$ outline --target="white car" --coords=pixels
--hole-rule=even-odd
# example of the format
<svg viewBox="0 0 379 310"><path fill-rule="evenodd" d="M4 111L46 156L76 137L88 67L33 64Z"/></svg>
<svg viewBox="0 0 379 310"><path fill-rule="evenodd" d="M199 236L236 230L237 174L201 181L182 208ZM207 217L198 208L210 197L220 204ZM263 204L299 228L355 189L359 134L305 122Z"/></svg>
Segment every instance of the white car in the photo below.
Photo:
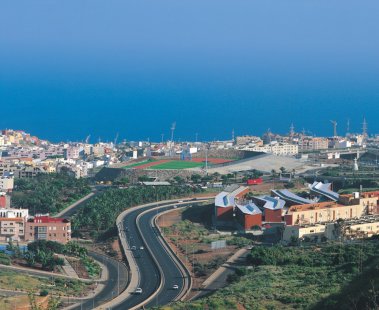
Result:
<svg viewBox="0 0 379 310"><path fill-rule="evenodd" d="M135 294L142 294L142 288L138 287L135 291Z"/></svg>
<svg viewBox="0 0 379 310"><path fill-rule="evenodd" d="M175 290L179 289L179 286L175 284L175 286L174 284L172 288Z"/></svg>
<svg viewBox="0 0 379 310"><path fill-rule="evenodd" d="M183 203L183 200L180 200L177 202L182 203Z"/></svg>
<svg viewBox="0 0 379 310"><path fill-rule="evenodd" d="M144 247L142 246L140 246L140 250L144 250Z"/></svg>
<svg viewBox="0 0 379 310"><path fill-rule="evenodd" d="M132 251L136 250L136 246L132 246L131 249L132 250L134 250Z"/></svg>

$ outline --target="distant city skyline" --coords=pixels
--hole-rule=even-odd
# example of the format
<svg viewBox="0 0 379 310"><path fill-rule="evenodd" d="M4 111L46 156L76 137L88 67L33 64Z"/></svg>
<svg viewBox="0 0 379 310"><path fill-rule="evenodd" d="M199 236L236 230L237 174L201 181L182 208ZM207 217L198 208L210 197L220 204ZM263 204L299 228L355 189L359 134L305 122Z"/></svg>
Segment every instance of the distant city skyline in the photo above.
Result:
<svg viewBox="0 0 379 310"><path fill-rule="evenodd" d="M106 142L112 142L116 139L120 144L123 140L132 141L150 141L156 143L170 141L171 135L170 126L168 126L167 133L162 133L156 138L152 136L136 138L131 138L127 136L124 136L118 132L113 135L108 137L105 135L96 137L89 133L85 136L76 138L76 139L54 137L53 139L48 138L49 134L48 131L44 132L42 130L41 134L37 134L36 132L30 131L24 128L16 128L12 127L6 128L0 128L0 130L4 130L8 129L25 131L25 132L44 140L47 140L54 143L63 142L83 142L88 138L89 143ZM174 137L174 141L181 142L187 141L194 142L196 141L201 142L221 140L231 140L233 136L235 137L248 135L261 137L269 131L274 134L285 135L289 135L290 133L292 122L285 131L277 131L270 127L262 132L240 132L233 128L230 132L229 136L221 137L216 137L208 139L202 139L198 132L194 133L192 138L190 134L184 136L189 138L183 138L175 132ZM329 133L323 134L319 134L315 132L312 132L306 128L297 128L293 123L294 133L303 133L308 136L329 137L333 136L333 126L328 119L326 122L328 129L322 131L325 132L329 131ZM363 130L363 122L362 120L360 129L356 130L351 126L352 122L349 118L345 124L340 124L346 126L343 128L337 128L337 134L341 137L345 137L347 133L352 134L362 134ZM369 123L365 117L369 136L379 134L370 131ZM347 129L351 129L348 132Z"/></svg>

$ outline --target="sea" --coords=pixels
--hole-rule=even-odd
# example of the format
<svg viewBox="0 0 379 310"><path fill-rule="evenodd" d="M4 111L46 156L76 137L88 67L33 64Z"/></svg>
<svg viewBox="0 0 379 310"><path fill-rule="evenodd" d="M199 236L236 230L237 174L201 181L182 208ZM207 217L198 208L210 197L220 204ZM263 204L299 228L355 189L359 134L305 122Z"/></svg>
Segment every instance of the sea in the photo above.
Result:
<svg viewBox="0 0 379 310"><path fill-rule="evenodd" d="M83 141L90 134L90 142L104 141L143 140L158 141L170 139L173 126L175 141L203 141L229 139L234 135L261 135L268 130L278 133L287 133L292 123L296 130L315 136L329 136L333 134L332 121L337 121L337 133L343 135L347 132L361 132L364 116L367 121L369 134L379 133L379 57L379 42L377 38L379 1L368 1L364 4L352 1L320 1L314 2L295 0L288 3L273 1L179 1L169 0L154 2L131 0L64 1L23 0L19 1L0 1L0 28L7 31L0 31L0 128L22 129L41 138L53 141Z"/></svg>

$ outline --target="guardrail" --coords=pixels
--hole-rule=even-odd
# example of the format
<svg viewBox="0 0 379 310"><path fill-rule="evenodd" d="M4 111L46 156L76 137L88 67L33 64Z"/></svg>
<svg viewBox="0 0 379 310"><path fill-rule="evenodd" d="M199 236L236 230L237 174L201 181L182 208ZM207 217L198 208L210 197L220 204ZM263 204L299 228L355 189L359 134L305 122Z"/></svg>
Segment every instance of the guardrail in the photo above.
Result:
<svg viewBox="0 0 379 310"><path fill-rule="evenodd" d="M187 295L191 291L193 283L190 271L188 269L183 262L179 259L170 246L164 237L159 226L157 225L158 218L165 214L173 211L172 209L161 213L154 218L154 226L158 229L160 236L161 241L164 246L166 250L166 252L169 251L176 258L175 261L174 261L179 268L181 272L184 279L188 279L189 285L188 283L188 288L185 290L186 285L184 285L180 293L176 299L174 300L178 300L180 301L184 300Z"/></svg>
<svg viewBox="0 0 379 310"><path fill-rule="evenodd" d="M148 210L142 212L136 219L136 224L139 232L146 246L145 240L138 226L138 220L142 213L148 212L153 209L157 209L164 208L171 204L174 205L187 204L193 200L192 198L182 198L183 202L178 203L178 199L173 200L169 200L151 203L131 208L124 211L117 217L116 222L117 227L119 227L119 237L121 241L122 249L124 253L126 259L129 266L129 282L127 286L122 293L112 300L96 308L96 309L100 310L109 309L120 304L125 300L131 296L131 292L134 292L139 285L140 281L139 270L138 266L134 257L129 250L130 247L128 243L127 239L122 237L123 222L126 216L130 213L136 210L145 208L150 206L152 207L157 206L156 208L152 208ZM137 305L128 310L134 310L138 309L142 307L146 304L158 294L160 289L162 285L162 280L158 290L148 297L144 302ZM215 197L202 197L197 200L194 200L194 203L205 201ZM158 267L160 271L161 275L163 274L161 269L155 258L153 258ZM152 255L150 248L149 250L150 255ZM168 204L163 206L162 204ZM181 263L180 259L176 258L180 261Z"/></svg>

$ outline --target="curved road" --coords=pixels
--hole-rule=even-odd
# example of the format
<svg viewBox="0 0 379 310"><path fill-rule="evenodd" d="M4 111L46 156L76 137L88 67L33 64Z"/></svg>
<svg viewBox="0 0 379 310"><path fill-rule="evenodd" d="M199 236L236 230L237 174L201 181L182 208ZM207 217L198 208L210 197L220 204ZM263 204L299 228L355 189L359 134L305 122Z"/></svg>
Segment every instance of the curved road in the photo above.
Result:
<svg viewBox="0 0 379 310"><path fill-rule="evenodd" d="M76 301L76 306L72 305L68 308L76 310L90 310L101 305L115 297L127 287L128 281L128 270L125 265L107 256L93 252L88 252L89 256L100 262L107 267L108 279L105 281L94 281L105 285L93 298L84 298L80 300L73 298L71 299ZM88 200L95 198L100 192L96 189L95 191L60 212L60 213L55 216L69 219L72 216L81 208L86 204Z"/></svg>
<svg viewBox="0 0 379 310"><path fill-rule="evenodd" d="M108 257L94 252L90 252L89 255L106 266L108 270L108 279L104 282L105 286L97 295L92 298L81 300L83 301L78 301L78 305L74 307L70 307L70 309L81 310L88 310L93 309L98 306L109 300L113 299L117 294L125 289L127 284L126 280L128 276L128 271L124 264L120 263L117 261Z"/></svg>
<svg viewBox="0 0 379 310"><path fill-rule="evenodd" d="M170 251L162 243L158 229L152 223L157 214L172 209L177 205L183 207L193 205L204 202L209 199L200 199L195 201L191 200L184 200L184 202L173 204L172 202L160 203L137 209L127 214L123 221L123 226L121 229L121 237L126 239L131 248L126 250L132 253L138 266L139 280L138 287L142 288L142 294L133 294L128 298L112 308L119 310L131 309L139 305L147 300L159 289L159 293L149 300L145 306L148 307L167 304L175 300L183 294L183 290L188 288L184 287L186 279L176 259L172 257ZM180 287L176 290L172 289L174 283ZM163 276L161 287L161 271ZM130 249L133 247L137 248L134 250Z"/></svg>

